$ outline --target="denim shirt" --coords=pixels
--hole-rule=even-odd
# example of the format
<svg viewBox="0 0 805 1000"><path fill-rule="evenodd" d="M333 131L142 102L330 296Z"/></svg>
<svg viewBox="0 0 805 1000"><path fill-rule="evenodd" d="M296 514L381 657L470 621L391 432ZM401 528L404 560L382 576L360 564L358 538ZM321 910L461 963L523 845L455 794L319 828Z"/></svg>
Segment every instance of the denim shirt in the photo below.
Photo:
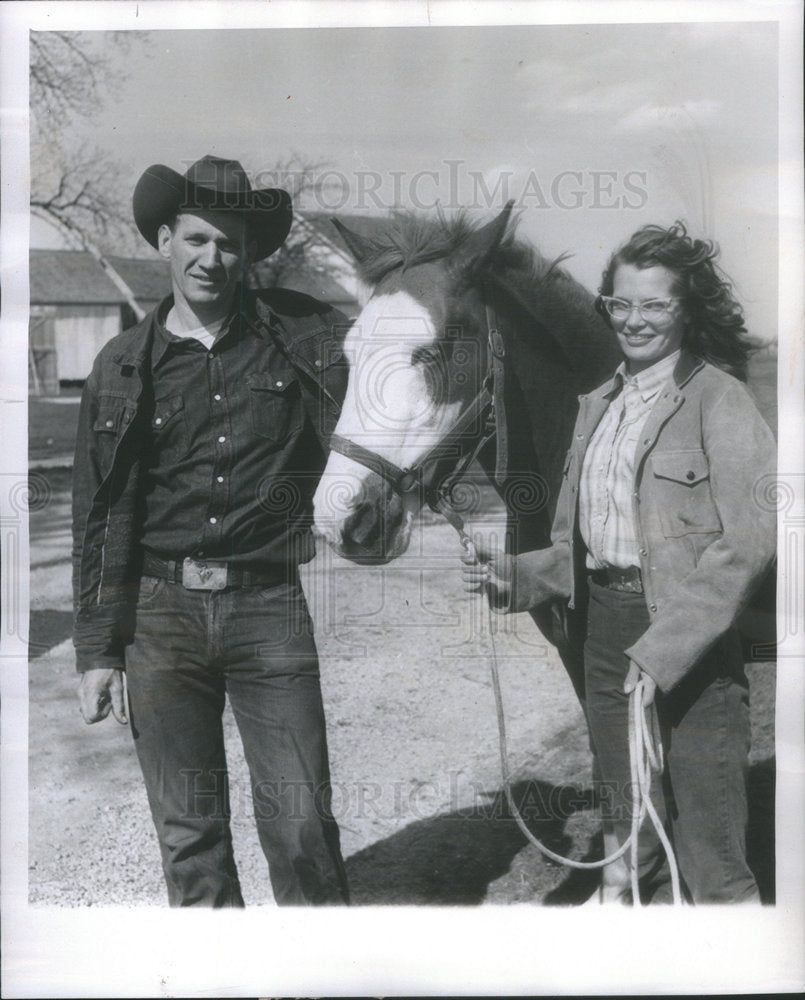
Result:
<svg viewBox="0 0 805 1000"><path fill-rule="evenodd" d="M209 349L194 337L173 337L164 326L158 312L151 362L154 405L145 452L149 459L145 475L142 548L164 559L181 561L185 557L216 560L260 569L270 565L282 568L312 558L315 550L310 529L313 496L322 462L321 446L303 405L298 376L274 336L267 342L264 334L235 314Z"/></svg>
<svg viewBox="0 0 805 1000"><path fill-rule="evenodd" d="M168 300L137 324L107 343L97 357L82 396L73 473L73 585L75 616L74 638L78 670L107 667L124 668L123 650L131 635L133 606L140 573L143 502L148 439L154 414L154 394L151 363L157 311L169 308ZM347 385L348 367L341 348L349 323L341 313L307 296L280 289L243 294L242 318L267 342L280 345L296 380L301 404L319 444L317 461L308 461L306 475L317 478L323 469L331 435Z"/></svg>

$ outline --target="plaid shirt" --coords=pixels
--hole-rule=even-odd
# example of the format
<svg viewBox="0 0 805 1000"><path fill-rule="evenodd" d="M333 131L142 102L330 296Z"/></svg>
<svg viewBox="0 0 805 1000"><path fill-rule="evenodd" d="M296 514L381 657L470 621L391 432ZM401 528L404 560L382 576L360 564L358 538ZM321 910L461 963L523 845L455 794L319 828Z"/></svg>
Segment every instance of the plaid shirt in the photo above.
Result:
<svg viewBox="0 0 805 1000"><path fill-rule="evenodd" d="M634 376L627 376L625 362L619 366L615 375L620 377L621 391L617 392L595 431L586 452L581 472L579 518L580 530L587 549L587 568L598 569L608 566L623 568L640 565L639 550L634 521L632 502L634 487L634 458L641 431L662 388L672 374L680 353L676 352Z"/></svg>

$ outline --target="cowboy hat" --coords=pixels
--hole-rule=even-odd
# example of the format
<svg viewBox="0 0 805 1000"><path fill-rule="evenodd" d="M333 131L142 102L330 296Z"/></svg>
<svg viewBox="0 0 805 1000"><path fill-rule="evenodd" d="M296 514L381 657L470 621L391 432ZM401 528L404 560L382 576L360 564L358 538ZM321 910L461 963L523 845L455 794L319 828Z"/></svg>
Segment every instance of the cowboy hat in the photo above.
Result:
<svg viewBox="0 0 805 1000"><path fill-rule="evenodd" d="M289 232L293 215L290 194L281 188L252 189L245 171L239 162L207 155L192 165L184 176L165 166L158 164L150 166L139 179L133 193L133 215L138 229L151 246L158 248L158 229L180 211L224 211L241 215L246 218L257 244L254 260L264 259L281 246Z"/></svg>

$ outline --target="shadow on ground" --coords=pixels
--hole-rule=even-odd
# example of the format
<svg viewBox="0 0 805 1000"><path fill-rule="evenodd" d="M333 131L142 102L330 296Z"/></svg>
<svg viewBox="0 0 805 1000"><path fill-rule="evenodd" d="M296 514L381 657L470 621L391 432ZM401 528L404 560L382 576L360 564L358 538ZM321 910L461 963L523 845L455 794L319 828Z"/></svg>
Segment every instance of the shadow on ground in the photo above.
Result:
<svg viewBox="0 0 805 1000"><path fill-rule="evenodd" d="M353 905L477 905L485 900L490 884L505 875L528 842L511 815L502 792L498 791L480 805L414 822L395 834L351 856L346 863ZM564 856L584 845L575 843L565 827L568 818L592 808L592 791L574 786L558 786L540 781L524 781L513 786L514 796L531 832L549 849ZM748 782L749 799L748 858L759 885L762 903L774 903L774 801L775 767L773 758L751 765ZM533 872L533 901L540 899L543 905L578 905L588 899L601 878L596 870L570 869L557 885L556 865L535 854L532 865L541 869ZM581 860L590 861L602 857L602 839L599 832L593 835Z"/></svg>
<svg viewBox="0 0 805 1000"><path fill-rule="evenodd" d="M449 905L482 903L489 885L508 871L514 858L528 843L511 815L503 794L492 793L480 804L450 813L414 822L397 833L351 856L346 864L354 904ZM572 839L564 830L567 818L592 806L590 791L574 786L556 786L542 781L525 781L513 786L515 801L534 835L554 851L565 854L573 848ZM550 882L555 881L555 874L550 872Z"/></svg>

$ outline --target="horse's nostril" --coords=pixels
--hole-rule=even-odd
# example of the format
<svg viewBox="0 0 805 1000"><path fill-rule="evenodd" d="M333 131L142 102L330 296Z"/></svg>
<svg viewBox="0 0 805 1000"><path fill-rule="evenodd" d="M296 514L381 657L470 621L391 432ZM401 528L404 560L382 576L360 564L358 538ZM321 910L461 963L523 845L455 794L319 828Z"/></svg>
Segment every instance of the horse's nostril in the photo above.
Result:
<svg viewBox="0 0 805 1000"><path fill-rule="evenodd" d="M380 486L373 489L367 489L363 497L356 505L353 511L345 520L342 527L342 540L344 548L349 551L351 559L358 555L363 555L385 559L394 549L396 540L404 522L404 510L402 501L397 495Z"/></svg>
<svg viewBox="0 0 805 1000"><path fill-rule="evenodd" d="M380 534L381 522L376 510L371 504L365 502L359 504L346 520L343 527L343 534L345 539L362 548L372 548L378 541Z"/></svg>

